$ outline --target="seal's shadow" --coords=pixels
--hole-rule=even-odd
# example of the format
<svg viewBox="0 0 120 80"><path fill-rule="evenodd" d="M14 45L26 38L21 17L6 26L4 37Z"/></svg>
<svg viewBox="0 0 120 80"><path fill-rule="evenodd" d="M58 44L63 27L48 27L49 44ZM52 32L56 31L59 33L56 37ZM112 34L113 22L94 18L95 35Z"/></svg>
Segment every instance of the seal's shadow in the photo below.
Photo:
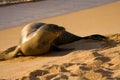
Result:
<svg viewBox="0 0 120 80"><path fill-rule="evenodd" d="M49 52L41 56L53 56L51 57L56 56L63 56L68 54L74 51L81 50L88 50L95 49L99 49L103 47L104 41L88 40L80 40L78 41L64 45L58 47L65 48L71 48L69 49L75 48L73 50L63 51L55 51Z"/></svg>

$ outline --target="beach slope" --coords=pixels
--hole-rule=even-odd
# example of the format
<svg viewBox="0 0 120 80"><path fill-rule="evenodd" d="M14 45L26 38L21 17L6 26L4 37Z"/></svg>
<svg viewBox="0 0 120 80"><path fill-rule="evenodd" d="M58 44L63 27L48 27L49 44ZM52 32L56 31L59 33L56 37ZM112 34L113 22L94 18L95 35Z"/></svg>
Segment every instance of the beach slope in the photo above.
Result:
<svg viewBox="0 0 120 80"><path fill-rule="evenodd" d="M28 56L30 57L21 57L8 60L4 61L0 61L0 79L8 79L29 80L79 80L120 80L120 32L119 34L120 28L120 1L116 2L97 7L89 9L79 11L54 17L47 19L40 20L39 22L53 23L56 24L63 26L69 31L79 36L84 36L94 34L101 34L106 36L109 38L108 41L104 41L84 40L78 41L76 42L61 46L59 47L70 48L75 48L75 50L66 51L58 52L50 52L44 55L42 55L38 57ZM0 40L1 38L0 45L1 52L11 46L17 45L19 41L20 33L21 30L25 24L22 24L24 25L3 30L0 31Z"/></svg>

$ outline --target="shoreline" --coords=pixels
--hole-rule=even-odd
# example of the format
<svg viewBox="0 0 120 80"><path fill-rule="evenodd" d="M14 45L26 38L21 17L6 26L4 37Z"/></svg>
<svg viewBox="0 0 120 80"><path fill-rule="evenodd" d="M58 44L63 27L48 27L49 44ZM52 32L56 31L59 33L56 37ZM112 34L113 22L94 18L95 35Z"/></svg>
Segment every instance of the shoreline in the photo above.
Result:
<svg viewBox="0 0 120 80"><path fill-rule="evenodd" d="M77 0L75 0L79 2L76 2L71 0L69 1L60 0L56 1L52 0L53 1L45 0L46 1L41 1L33 3L26 3L15 5L8 6L4 7L0 7L1 15L3 16L0 16L1 20L0 21L1 29L5 29L10 27L14 27L22 24L27 23L34 21L41 20L39 19L44 19L58 16L71 13L71 12L75 12L81 10L81 11L84 10L91 8L93 8L97 6L97 7L103 5L109 4L110 3L118 1L116 0L96 1L92 0L94 1L82 1L84 2ZM58 4L62 2L65 2L62 4L64 5L58 5ZM47 4L49 7L44 6ZM71 6L65 6L69 4ZM57 5L59 6L58 7L54 7ZM6 24L7 23L9 24Z"/></svg>
<svg viewBox="0 0 120 80"><path fill-rule="evenodd" d="M42 0L35 0L37 1L31 0L27 0L25 1L14 1L8 2L6 1L0 2L0 7L8 6L13 5L25 3L33 2L44 1Z"/></svg>

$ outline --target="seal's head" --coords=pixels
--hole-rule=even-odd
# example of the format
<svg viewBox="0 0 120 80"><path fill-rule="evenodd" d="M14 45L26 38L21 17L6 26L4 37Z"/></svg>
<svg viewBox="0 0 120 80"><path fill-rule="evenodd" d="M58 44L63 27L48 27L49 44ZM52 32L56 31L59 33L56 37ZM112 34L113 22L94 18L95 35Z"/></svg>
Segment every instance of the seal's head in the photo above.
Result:
<svg viewBox="0 0 120 80"><path fill-rule="evenodd" d="M42 27L42 28L46 30L51 32L56 35L57 33L57 37L61 35L64 30L65 32L65 28L54 24L47 24Z"/></svg>

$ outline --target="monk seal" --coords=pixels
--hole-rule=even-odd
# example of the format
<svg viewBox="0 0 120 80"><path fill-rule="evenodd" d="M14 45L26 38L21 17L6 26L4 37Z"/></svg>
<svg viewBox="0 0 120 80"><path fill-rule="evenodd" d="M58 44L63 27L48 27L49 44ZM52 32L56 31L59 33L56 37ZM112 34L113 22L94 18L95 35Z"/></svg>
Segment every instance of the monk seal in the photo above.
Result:
<svg viewBox="0 0 120 80"><path fill-rule="evenodd" d="M54 47L53 41L63 33L61 32L65 30L65 28L59 26L54 24L46 24L42 26L37 29L37 30L31 31L33 32L29 34L28 32L30 31L27 32L23 35L22 36L21 45L20 43L20 48L22 52L25 56L34 56L42 54L48 52L53 45ZM23 29L23 33L24 31L26 29ZM32 27L32 29L32 30L34 29ZM31 29L30 27L29 28Z"/></svg>
<svg viewBox="0 0 120 80"><path fill-rule="evenodd" d="M24 27L21 32L21 36L20 43L15 49L14 51L5 55L4 56L5 59L8 59L14 57L20 52L24 55L27 56L36 56L47 52L52 48L50 47L54 46L53 41L63 33L61 32L65 30L65 28L59 26L54 24L50 24L38 23L31 23L33 24L29 24Z"/></svg>
<svg viewBox="0 0 120 80"><path fill-rule="evenodd" d="M21 33L21 37L19 45L17 46L12 47L3 52L0 56L0 60L8 59L18 56L16 55L32 56L38 56L38 55L46 53L52 49L59 50L59 51L62 50L72 50L70 49L66 49L60 48L57 46L66 44L83 39L88 39L99 40L103 40L107 38L105 37L97 34L83 37L78 36L71 33L65 30L65 28L57 25L55 24L49 24L38 22L36 23L27 24L22 30Z"/></svg>

